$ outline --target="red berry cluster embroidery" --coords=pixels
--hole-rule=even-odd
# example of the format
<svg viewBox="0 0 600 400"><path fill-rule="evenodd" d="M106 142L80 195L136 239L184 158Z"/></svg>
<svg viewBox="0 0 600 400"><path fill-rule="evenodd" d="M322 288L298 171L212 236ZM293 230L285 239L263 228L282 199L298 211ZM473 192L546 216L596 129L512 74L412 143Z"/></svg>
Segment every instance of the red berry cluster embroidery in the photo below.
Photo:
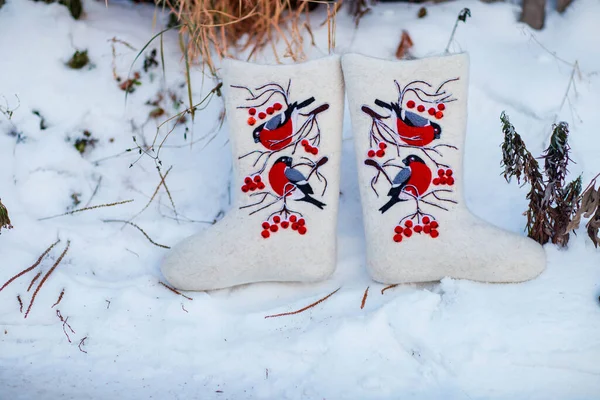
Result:
<svg viewBox="0 0 600 400"><path fill-rule="evenodd" d="M426 111L429 115L433 116L437 119L442 119L444 116L443 112L445 109L445 105L442 103L437 104L437 109L433 107L426 108L426 106L422 104L416 105L415 101L409 100L406 104L406 108L412 109L416 107L417 111L422 113Z"/></svg>
<svg viewBox="0 0 600 400"><path fill-rule="evenodd" d="M266 239L270 237L272 233L273 234L279 231L280 227L282 229L286 229L290 228L294 231L296 231L301 235L305 235L307 232L306 222L305 222L304 218L299 218L295 215L290 215L289 219L283 219L278 215L276 215L271 218L270 222L268 221L263 222L262 225L263 231L261 232L261 236Z"/></svg>
<svg viewBox="0 0 600 400"><path fill-rule="evenodd" d="M384 142L380 142L377 149L370 149L367 153L368 157L371 158L377 157L381 158L385 156L386 152L385 151L388 145Z"/></svg>
<svg viewBox="0 0 600 400"><path fill-rule="evenodd" d="M438 172L438 177L434 178L431 182L435 185L447 185L451 186L454 185L455 181L452 169L439 169Z"/></svg>
<svg viewBox="0 0 600 400"><path fill-rule="evenodd" d="M269 115L273 115L276 111L280 111L283 107L281 103L277 102L271 106L267 106L265 110L263 111L257 111L257 109L253 107L248 109L248 113L250 116L247 121L248 125L252 126L256 124L257 120L255 117L257 115L258 118L262 120L266 118L268 114ZM258 116L257 113L258 112Z"/></svg>
<svg viewBox="0 0 600 400"><path fill-rule="evenodd" d="M304 139L301 142L301 143L304 148L304 150L308 153L315 155L317 155L319 151L318 148L311 145L308 140Z"/></svg>
<svg viewBox="0 0 600 400"><path fill-rule="evenodd" d="M250 176L245 177L244 181L244 185L241 187L241 191L245 193L250 191L261 190L265 188L265 184L262 181L261 175L257 175L253 177L255 178L248 177Z"/></svg>
<svg viewBox="0 0 600 400"><path fill-rule="evenodd" d="M406 220L404 223L404 227L398 224L394 229L394 233L393 240L398 243L402 242L403 238L410 238L413 234L413 232L417 234L425 234L431 236L432 238L436 238L440 235L437 229L439 227L439 223L427 216L424 216L421 221L421 224L414 224L412 220Z"/></svg>

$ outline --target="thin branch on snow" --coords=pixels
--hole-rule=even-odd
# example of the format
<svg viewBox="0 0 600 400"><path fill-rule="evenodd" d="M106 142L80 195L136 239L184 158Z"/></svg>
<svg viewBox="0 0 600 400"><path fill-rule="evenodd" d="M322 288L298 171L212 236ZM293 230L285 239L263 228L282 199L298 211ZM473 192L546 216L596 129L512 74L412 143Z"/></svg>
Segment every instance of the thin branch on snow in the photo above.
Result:
<svg viewBox="0 0 600 400"><path fill-rule="evenodd" d="M180 292L176 289L166 284L161 281L157 282L174 293L183 297L189 300L193 300L193 298L187 296Z"/></svg>
<svg viewBox="0 0 600 400"><path fill-rule="evenodd" d="M360 308L363 309L365 305L367 299L369 288L369 286L368 286L365 291L362 299Z"/></svg>
<svg viewBox="0 0 600 400"><path fill-rule="evenodd" d="M83 350L82 347L84 344L85 346L85 340L86 340L89 338L86 336L80 340L78 347L80 351L87 354L87 351Z"/></svg>
<svg viewBox="0 0 600 400"><path fill-rule="evenodd" d="M41 262L46 255L51 251L54 246L60 242L60 238L56 242L51 245L43 252L35 263L29 267L18 273L11 278L4 284L0 288L0 292L11 283L15 280L37 267ZM28 289L28 292L31 286L35 281L39 275L39 273L33 280Z"/></svg>
<svg viewBox="0 0 600 400"><path fill-rule="evenodd" d="M74 334L76 333L68 323L68 318L70 317L64 318L63 317L61 313L57 308L56 313L57 317L59 318L62 323L63 331L65 334L67 338L69 343L73 343L72 342L68 333L66 329L67 328Z"/></svg>
<svg viewBox="0 0 600 400"><path fill-rule="evenodd" d="M99 208L110 207L124 204L129 203L134 201L135 200L131 199L130 200L98 205L90 207L86 207L79 209L73 210L65 213L38 219L38 221L41 221L59 217L73 214L89 210L91 210Z"/></svg>
<svg viewBox="0 0 600 400"><path fill-rule="evenodd" d="M65 289L63 288L56 302L50 307L53 308L59 304L62 300L65 292Z"/></svg>
<svg viewBox="0 0 600 400"><path fill-rule="evenodd" d="M46 281L52 273L58 266L66 254L69 249L70 245L70 240L69 240L66 247L54 264L50 269L44 276L35 290L27 310L24 317L26 319L34 303L34 301L41 288Z"/></svg>
<svg viewBox="0 0 600 400"><path fill-rule="evenodd" d="M293 315L298 314L311 308L323 302L333 295L341 289L341 287L340 287L323 298L301 309L291 312L282 313L273 315L268 315L264 317L265 319L270 318L285 316Z"/></svg>
<svg viewBox="0 0 600 400"><path fill-rule="evenodd" d="M381 291L382 296L386 290L391 289L396 287L400 284L394 284L384 287Z"/></svg>
<svg viewBox="0 0 600 400"><path fill-rule="evenodd" d="M170 247L168 246L157 243L153 240L150 237L143 229L136 224L132 222L123 220L102 220L103 222L108 223L122 223L130 225L136 228L137 229L154 245L161 248L170 249Z"/></svg>

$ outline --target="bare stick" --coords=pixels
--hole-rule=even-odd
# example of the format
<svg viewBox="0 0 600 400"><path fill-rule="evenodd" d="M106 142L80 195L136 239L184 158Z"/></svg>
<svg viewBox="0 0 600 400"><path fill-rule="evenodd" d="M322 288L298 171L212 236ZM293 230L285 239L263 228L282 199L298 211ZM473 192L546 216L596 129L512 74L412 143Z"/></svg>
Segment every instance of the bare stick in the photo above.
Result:
<svg viewBox="0 0 600 400"><path fill-rule="evenodd" d="M165 245L159 244L152 240L149 236L144 230L134 223L129 221L121 220L103 220L103 222L108 223L114 222L127 224L132 226L136 228L154 245L161 248L170 249L170 247Z"/></svg>
<svg viewBox="0 0 600 400"><path fill-rule="evenodd" d="M29 305L24 317L26 319L34 303L34 301L41 288L46 281L52 273L57 267L60 263L66 254L69 249L70 245L70 240L69 240L65 249L50 269L44 276L37 287L33 294L32 298Z"/></svg>
<svg viewBox="0 0 600 400"><path fill-rule="evenodd" d="M363 309L365 305L367 299L369 288L369 286L368 286L365 291L361 302L361 307L359 308Z"/></svg>
<svg viewBox="0 0 600 400"><path fill-rule="evenodd" d="M1 287L0 286L0 291L1 291L7 286L15 280L28 272L32 270L40 264L43 259L52 249L55 245L59 243L60 239L54 243L47 248L33 265L20 272L11 278ZM37 278L33 278L35 279L31 282L33 283Z"/></svg>
<svg viewBox="0 0 600 400"><path fill-rule="evenodd" d="M166 288L174 293L179 295L189 300L193 300L193 299L183 294L174 288L169 286L161 281L159 281L159 285L160 284Z"/></svg>
<svg viewBox="0 0 600 400"><path fill-rule="evenodd" d="M454 27L450 36L449 41L445 50L445 54L449 53L449 49L454 37L459 21L467 22L466 21L467 17L471 16L470 10L468 8L464 8L460 12L456 21Z"/></svg>
<svg viewBox="0 0 600 400"><path fill-rule="evenodd" d="M130 221L134 219L146 210L150 205L152 203L160 188L164 183L164 181L168 175L172 168L171 166L166 172L163 177L162 173L161 176L161 180L157 186L153 194L147 204L136 214L130 220ZM160 170L159 173L160 175Z"/></svg>
<svg viewBox="0 0 600 400"><path fill-rule="evenodd" d="M56 312L57 316L63 324L62 327L63 327L63 331L65 334L70 344L72 342L69 335L66 330L67 326L74 335L76 333L68 323L68 316L66 319L64 318L63 317L60 311L60 310L57 309Z"/></svg>
<svg viewBox="0 0 600 400"><path fill-rule="evenodd" d="M23 311L23 303L21 298L20 295L17 295L17 299L19 304L20 309L19 307L19 310L21 314Z"/></svg>
<svg viewBox="0 0 600 400"><path fill-rule="evenodd" d="M58 298L58 299L55 304L50 307L53 308L61 302L65 292L65 289L63 288Z"/></svg>
<svg viewBox="0 0 600 400"><path fill-rule="evenodd" d="M63 216L74 214L80 212L94 209L114 206L129 203L134 201L135 200L131 199L130 200L98 205L90 207L85 207L81 209L73 210L69 212L44 218L38 219L38 221L46 220Z"/></svg>
<svg viewBox="0 0 600 400"><path fill-rule="evenodd" d="M87 336L83 338L82 338L79 343L78 347L80 351L87 354L87 351L83 350L82 347L84 344L85 346L85 340L89 338Z"/></svg>
<svg viewBox="0 0 600 400"><path fill-rule="evenodd" d="M579 68L578 63L578 61L575 61L572 70L567 88L560 105L556 113L555 112L554 122L556 122L559 114L568 98L568 95L574 82L576 70L577 72Z"/></svg>
<svg viewBox="0 0 600 400"><path fill-rule="evenodd" d="M102 176L98 179L97 184L91 196L88 201L85 205L84 207L88 207L91 202L96 195L98 191L102 181Z"/></svg>
<svg viewBox="0 0 600 400"><path fill-rule="evenodd" d="M279 314L265 316L265 319L270 318L285 316L293 315L298 314L319 304L323 302L333 295L341 289L341 287L340 287L323 298L301 309L292 312L288 312Z"/></svg>
<svg viewBox="0 0 600 400"><path fill-rule="evenodd" d="M382 296L386 290L394 288L398 286L400 284L393 284L391 285L390 285L386 287L384 287L381 291Z"/></svg>
<svg viewBox="0 0 600 400"><path fill-rule="evenodd" d="M171 203L175 216L177 223L179 223L179 221L176 209L175 204L172 197L167 185L165 181L166 175L165 173L164 177L160 170L158 170L159 176L161 177L161 181L164 188L167 193L169 199Z"/></svg>
<svg viewBox="0 0 600 400"><path fill-rule="evenodd" d="M182 302L181 306L183 311L186 311L184 312L189 313L188 310L186 310Z"/></svg>

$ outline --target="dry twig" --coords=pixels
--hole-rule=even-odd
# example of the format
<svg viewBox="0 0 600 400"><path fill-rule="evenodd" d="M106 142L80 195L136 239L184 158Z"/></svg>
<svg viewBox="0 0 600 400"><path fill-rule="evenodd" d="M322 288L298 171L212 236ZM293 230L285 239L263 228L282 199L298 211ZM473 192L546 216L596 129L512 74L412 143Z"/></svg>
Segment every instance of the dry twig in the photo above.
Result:
<svg viewBox="0 0 600 400"><path fill-rule="evenodd" d="M386 290L394 288L398 286L398 284L394 284L384 287L381 291L382 296Z"/></svg>
<svg viewBox="0 0 600 400"><path fill-rule="evenodd" d="M265 316L265 319L270 318L285 316L293 315L298 314L311 308L323 302L333 295L341 289L341 287L340 287L326 296L315 302L301 309L291 312L282 313L278 314Z"/></svg>
<svg viewBox="0 0 600 400"><path fill-rule="evenodd" d="M37 273L31 281L27 289L27 292L29 292L33 286L34 284L41 275L42 273L41 271Z"/></svg>
<svg viewBox="0 0 600 400"><path fill-rule="evenodd" d="M54 264L50 269L44 276L37 287L33 294L31 301L25 314L24 318L28 318L27 317L34 303L34 301L41 288L46 281L52 273L57 267L60 263L66 254L69 249L70 245L70 240L69 240L65 249L61 254Z"/></svg>
<svg viewBox="0 0 600 400"><path fill-rule="evenodd" d="M161 171L157 168L160 178L161 176L161 181L171 203L175 216L176 221L179 223L178 215L176 209L175 204L169 189L165 181L166 177L166 173L164 176Z"/></svg>
<svg viewBox="0 0 600 400"><path fill-rule="evenodd" d="M0 291L1 291L11 283L15 280L28 272L32 270L40 264L43 259L52 249L55 245L59 243L60 239L54 243L47 248L38 259L34 264L15 275L11 278L1 287L0 286ZM34 282L36 278L31 282Z"/></svg>
<svg viewBox="0 0 600 400"><path fill-rule="evenodd" d="M63 298L65 291L65 289L63 289L60 294L55 304L50 307L53 308L61 302Z"/></svg>
<svg viewBox="0 0 600 400"><path fill-rule="evenodd" d="M174 293L179 295L189 300L193 300L192 298L185 295L174 288L171 287L161 281L159 281L159 285L160 284L166 288Z"/></svg>
<svg viewBox="0 0 600 400"><path fill-rule="evenodd" d="M103 222L108 223L115 222L127 224L132 226L136 228L154 245L161 248L170 249L170 247L165 245L159 244L152 240L149 236L144 230L134 223L129 221L121 220L103 220Z"/></svg>
<svg viewBox="0 0 600 400"><path fill-rule="evenodd" d="M102 177L101 175L97 182L97 184L91 196L88 201L85 205L84 207L88 207L91 202L96 195L98 191L102 181Z"/></svg>
<svg viewBox="0 0 600 400"><path fill-rule="evenodd" d="M147 204L136 214L129 220L131 221L134 219L146 210L150 205L153 201L161 187L165 184L165 180L172 168L171 166L165 173L166 174L162 175L159 170L159 174L161 175L161 179L154 192Z"/></svg>
<svg viewBox="0 0 600 400"><path fill-rule="evenodd" d="M78 347L80 351L87 354L87 351L83 350L82 347L84 344L85 346L85 340L89 338L86 336L80 340Z"/></svg>
<svg viewBox="0 0 600 400"><path fill-rule="evenodd" d="M68 323L68 316L66 319L64 318L63 317L60 311L60 310L57 309L56 312L57 316L63 324L63 331L65 334L70 344L72 342L69 335L66 330L67 326L74 335L76 333Z"/></svg>
<svg viewBox="0 0 600 400"><path fill-rule="evenodd" d="M361 302L361 307L359 308L363 309L365 305L367 299L369 288L369 286L368 286L365 291Z"/></svg>
<svg viewBox="0 0 600 400"><path fill-rule="evenodd" d="M46 220L63 216L74 214L76 213L94 209L114 206L129 203L135 201L132 199L129 200L99 205L89 207L85 207L80 209L73 210L62 214L46 217L37 220L39 221Z"/></svg>

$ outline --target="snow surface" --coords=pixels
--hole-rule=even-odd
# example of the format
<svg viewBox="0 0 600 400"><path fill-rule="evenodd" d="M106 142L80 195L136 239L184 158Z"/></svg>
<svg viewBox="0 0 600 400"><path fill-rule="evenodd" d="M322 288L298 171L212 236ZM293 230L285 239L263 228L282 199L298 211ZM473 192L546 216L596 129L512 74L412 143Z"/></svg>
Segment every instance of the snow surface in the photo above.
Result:
<svg viewBox="0 0 600 400"><path fill-rule="evenodd" d="M85 1L86 18L74 22L65 7L26 0L9 0L0 10L0 93L12 108L21 102L11 121L0 117L0 195L16 228L0 235L0 284L31 264L59 236L62 241L39 267L46 273L70 240L70 251L42 288L27 320L19 310L18 294L27 307L32 293L26 291L35 271L19 279L0 293L0 399L145 399L150 398L257 399L600 399L600 255L581 228L565 252L547 244L548 270L531 282L514 285L490 285L450 279L423 285L404 285L380 294L382 286L371 281L364 270L364 242L349 119L346 115L339 235L339 264L334 276L319 284L256 284L205 293L189 293L190 301L160 286L159 262L167 250L152 245L136 228L101 220L130 218L145 206L160 179L151 159L145 156L130 169L138 154L123 151L133 145L132 136L153 140L157 121L147 119L152 107L144 104L163 88L161 67L141 76L142 85L126 99L112 77L111 37L130 43L136 50L116 44L116 72L124 77L139 49L164 26L165 14L153 25L154 7L121 2ZM451 50L471 53L470 115L465 163L467 203L474 213L499 226L523 235L526 188L506 184L500 174L500 112L505 109L531 150L537 154L544 148L555 116L570 122L574 163L570 172L589 181L600 169L600 96L599 1L576 0L563 16L550 10L544 31L533 33L518 21L518 6L506 3L487 4L463 0L427 6L427 18L417 19L418 4L378 4L355 31L350 16L340 13L337 26L337 53L354 51L391 59L403 28L413 36L415 57L443 52L458 11L468 5L474 17L460 26ZM216 132L222 101L216 97L189 127L186 141L183 128L174 130L161 154L164 169L174 166L166 180L179 214L179 224L163 188L148 209L134 220L157 243L170 245L211 225L192 221L212 221L230 208L229 180L231 168L227 126ZM166 86L186 102L185 76L175 32L164 36ZM100 178L100 186L90 205L134 199L132 203L39 221L74 208L71 193L80 193L81 207L89 201ZM327 52L327 28L319 26L324 10L311 15L318 48L306 49L312 59ZM193 97L197 103L215 84L197 65L192 71ZM93 67L75 71L63 65L76 49L88 49ZM263 319L267 315L300 309L340 287L340 291L317 307L293 316ZM564 107L560 108L572 68L549 53L571 62L578 60L581 71ZM81 156L72 145L88 129L99 143ZM56 312L57 307L75 332L69 343ZM49 127L43 131L32 110L38 110ZM364 310L359 307L367 285L370 289ZM51 309L63 287L66 294L59 305ZM268 50L259 59L273 59Z"/></svg>

